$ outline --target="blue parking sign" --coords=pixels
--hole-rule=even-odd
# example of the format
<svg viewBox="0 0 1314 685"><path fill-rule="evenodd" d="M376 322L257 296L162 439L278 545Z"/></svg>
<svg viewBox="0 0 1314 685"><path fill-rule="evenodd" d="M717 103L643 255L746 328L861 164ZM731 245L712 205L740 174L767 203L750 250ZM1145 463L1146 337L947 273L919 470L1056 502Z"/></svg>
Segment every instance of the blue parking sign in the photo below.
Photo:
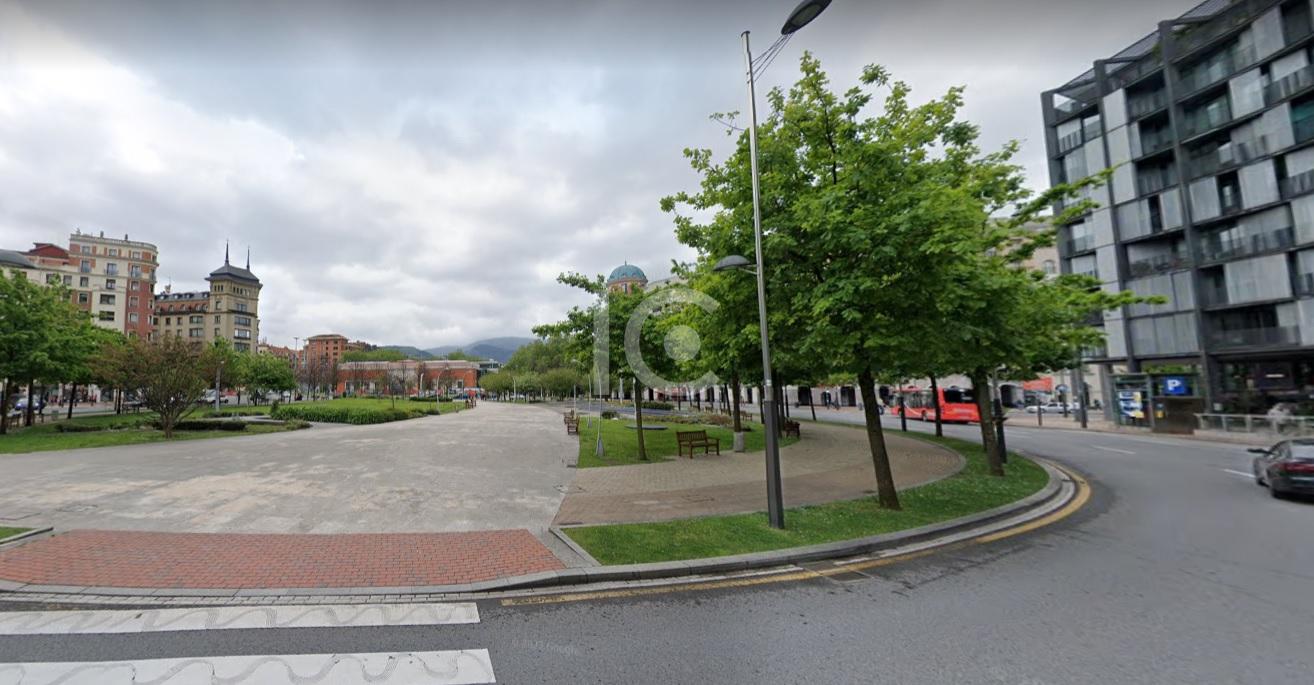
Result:
<svg viewBox="0 0 1314 685"><path fill-rule="evenodd" d="M1167 377L1163 379L1163 391L1165 395L1183 396L1189 394L1189 388L1186 378L1182 377Z"/></svg>

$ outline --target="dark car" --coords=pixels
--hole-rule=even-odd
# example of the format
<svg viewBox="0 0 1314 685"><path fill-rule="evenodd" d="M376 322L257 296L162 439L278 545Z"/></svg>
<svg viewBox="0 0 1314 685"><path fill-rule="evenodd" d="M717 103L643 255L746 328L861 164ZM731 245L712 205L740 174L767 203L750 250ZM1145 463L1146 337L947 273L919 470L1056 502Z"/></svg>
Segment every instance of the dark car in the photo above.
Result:
<svg viewBox="0 0 1314 685"><path fill-rule="evenodd" d="M1269 449L1255 448L1248 451L1258 454L1253 461L1253 470L1257 484L1267 486L1274 498L1281 498L1289 494L1314 495L1314 439L1298 439L1280 442Z"/></svg>

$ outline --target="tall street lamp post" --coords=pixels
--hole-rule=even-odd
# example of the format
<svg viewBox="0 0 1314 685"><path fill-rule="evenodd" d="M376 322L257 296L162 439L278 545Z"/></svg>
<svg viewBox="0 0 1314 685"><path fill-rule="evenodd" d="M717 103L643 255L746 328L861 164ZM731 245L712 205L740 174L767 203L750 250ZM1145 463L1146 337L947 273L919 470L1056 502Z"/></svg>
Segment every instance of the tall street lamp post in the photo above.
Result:
<svg viewBox="0 0 1314 685"><path fill-rule="evenodd" d="M763 413L766 450L766 471L769 524L779 530L785 528L777 427L775 387L771 368L766 304L765 275L762 241L755 85L755 67L751 51L749 30L741 34L744 48L750 115L749 138L755 248L755 266L763 372ZM789 36L812 21L830 4L831 0L803 0L791 13L781 29L782 37ZM741 256L732 256L723 259L715 266L715 270L742 269L748 267L748 260Z"/></svg>

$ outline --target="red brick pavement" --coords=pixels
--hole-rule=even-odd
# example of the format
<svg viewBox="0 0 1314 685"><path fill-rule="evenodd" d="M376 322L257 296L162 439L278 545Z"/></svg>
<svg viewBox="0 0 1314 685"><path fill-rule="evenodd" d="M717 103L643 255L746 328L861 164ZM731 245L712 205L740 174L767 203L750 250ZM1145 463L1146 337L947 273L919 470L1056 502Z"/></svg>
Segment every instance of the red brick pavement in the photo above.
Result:
<svg viewBox="0 0 1314 685"><path fill-rule="evenodd" d="M139 588L212 588L216 589L382 587L460 584L564 568L560 561L530 533L524 529L453 533L361 534L226 534L75 530L0 551L0 579L31 584Z"/></svg>

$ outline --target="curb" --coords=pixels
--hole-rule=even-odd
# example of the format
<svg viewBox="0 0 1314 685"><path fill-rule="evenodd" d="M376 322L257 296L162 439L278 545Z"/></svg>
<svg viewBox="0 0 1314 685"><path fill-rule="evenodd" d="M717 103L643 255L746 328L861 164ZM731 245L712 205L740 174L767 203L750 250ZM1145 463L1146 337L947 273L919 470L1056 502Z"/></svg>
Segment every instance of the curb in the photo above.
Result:
<svg viewBox="0 0 1314 685"><path fill-rule="evenodd" d="M94 602L93 597L126 600L132 597L146 602L193 603L208 599L230 602L279 600L288 603L309 603L318 598L339 602L360 601L406 601L408 596L465 595L507 591L543 589L603 582L665 579L778 567L805 562L862 555L943 538L960 539L973 530L989 528L1005 519L1031 513L1038 516L1065 505L1076 494L1070 477L1046 460L1030 457L1050 475L1044 488L1018 501L961 518L902 531L851 540L763 552L690 560L566 569L462 584L390 587L279 588L180 588L78 587L25 584L0 579L0 599L22 599L21 595L43 594L48 601ZM591 560L559 527L551 527L552 533Z"/></svg>
<svg viewBox="0 0 1314 685"><path fill-rule="evenodd" d="M48 527L36 528L7 537L0 540L0 546L3 546L25 540L33 537L53 532L53 527Z"/></svg>

